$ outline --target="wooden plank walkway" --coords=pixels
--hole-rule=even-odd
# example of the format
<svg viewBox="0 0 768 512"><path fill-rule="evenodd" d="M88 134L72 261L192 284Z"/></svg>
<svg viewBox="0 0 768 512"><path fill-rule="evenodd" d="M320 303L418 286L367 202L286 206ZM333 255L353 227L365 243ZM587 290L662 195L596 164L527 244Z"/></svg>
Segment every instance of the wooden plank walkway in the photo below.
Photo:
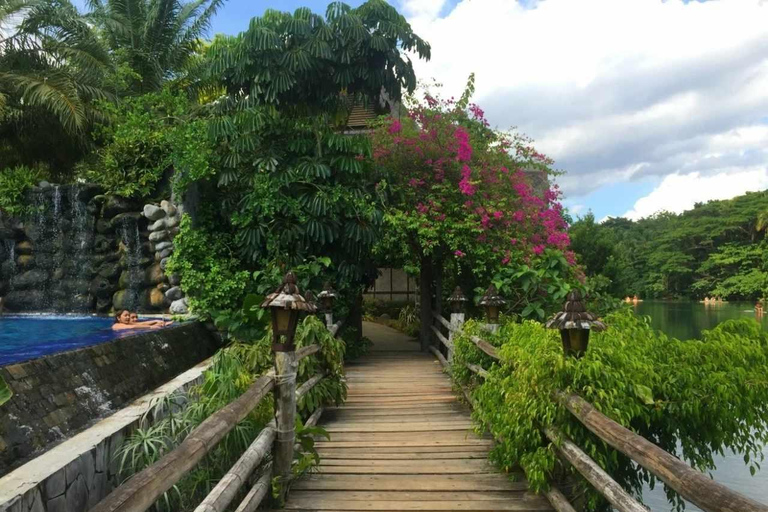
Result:
<svg viewBox="0 0 768 512"><path fill-rule="evenodd" d="M546 498L530 493L522 475L514 482L494 468L486 459L492 441L473 434L469 410L456 400L449 380L434 357L418 352L418 345L401 334L385 327L366 323L365 334L374 341L374 349L367 357L347 366L349 396L343 407L327 409L320 423L330 433L331 441L319 441L316 445L321 456L319 472L295 483L292 487L285 509L304 511L449 511L453 510L490 511L547 511L552 509Z"/></svg>

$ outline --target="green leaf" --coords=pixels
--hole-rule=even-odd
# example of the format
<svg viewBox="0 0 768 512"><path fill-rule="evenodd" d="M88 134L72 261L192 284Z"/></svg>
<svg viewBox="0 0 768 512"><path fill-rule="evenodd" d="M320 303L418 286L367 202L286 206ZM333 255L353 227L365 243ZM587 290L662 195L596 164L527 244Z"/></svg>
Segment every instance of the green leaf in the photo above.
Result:
<svg viewBox="0 0 768 512"><path fill-rule="evenodd" d="M654 400L652 391L649 387L639 384L634 384L634 390L637 397L640 398L643 403L647 405L654 405Z"/></svg>
<svg viewBox="0 0 768 512"><path fill-rule="evenodd" d="M0 406L9 401L13 395L12 391L3 378L0 375Z"/></svg>

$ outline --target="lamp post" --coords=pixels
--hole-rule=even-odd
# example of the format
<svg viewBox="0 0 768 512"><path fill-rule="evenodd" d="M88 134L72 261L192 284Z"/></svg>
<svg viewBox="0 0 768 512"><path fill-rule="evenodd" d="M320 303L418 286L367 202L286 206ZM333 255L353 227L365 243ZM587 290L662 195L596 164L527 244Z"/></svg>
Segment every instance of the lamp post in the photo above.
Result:
<svg viewBox="0 0 768 512"><path fill-rule="evenodd" d="M452 346L454 336L454 332L460 329L465 320L465 307L468 300L459 286L456 286L452 294L446 300L451 307L450 323L453 329L449 332L448 339ZM453 349L451 348L448 352L448 362L452 361Z"/></svg>
<svg viewBox="0 0 768 512"><path fill-rule="evenodd" d="M317 309L300 294L294 273L289 272L285 275L282 285L273 293L267 296L261 306L270 310L273 333L273 346L275 373L275 389L276 441L273 454L275 475L281 479L282 489L285 489L291 474L295 437L296 397L296 377L298 366L295 352L294 339L300 311L311 313Z"/></svg>
<svg viewBox="0 0 768 512"><path fill-rule="evenodd" d="M337 296L330 281L326 281L324 285L324 289L317 295L321 302L322 309L325 313L326 323L328 330L333 326L333 307L334 301Z"/></svg>
<svg viewBox="0 0 768 512"><path fill-rule="evenodd" d="M580 357L585 353L588 347L590 331L602 331L606 329L606 325L593 314L586 311L581 292L577 290L573 290L568 294L562 311L558 313L546 323L546 327L560 330L561 337L564 353L569 356Z"/></svg>
<svg viewBox="0 0 768 512"><path fill-rule="evenodd" d="M500 309L506 302L498 293L495 285L491 284L482 298L479 303L485 310L488 328L492 332L496 332L498 328Z"/></svg>

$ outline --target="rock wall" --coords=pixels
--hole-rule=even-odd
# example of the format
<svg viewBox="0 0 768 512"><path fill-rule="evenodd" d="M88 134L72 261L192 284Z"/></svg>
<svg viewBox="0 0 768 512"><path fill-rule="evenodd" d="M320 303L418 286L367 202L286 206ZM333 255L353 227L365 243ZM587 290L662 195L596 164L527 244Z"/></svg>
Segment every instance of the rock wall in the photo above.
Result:
<svg viewBox="0 0 768 512"><path fill-rule="evenodd" d="M166 292L173 288L163 270L163 261L170 253L173 237L178 231L179 214L174 206L166 202L160 210L164 218L152 222L153 227L162 222L163 228L150 230L150 220L142 214L140 203L119 197L101 194L98 187L84 184L56 186L43 183L26 194L30 213L18 219L0 218L0 295L7 310L19 312L40 311L106 313L113 309L129 309L144 312L166 311L174 299L166 298Z"/></svg>
<svg viewBox="0 0 768 512"><path fill-rule="evenodd" d="M2 406L0 417L0 476L36 454L42 452L53 444L76 433L98 418L111 414L130 401L168 380L213 354L219 345L218 339L200 323L190 323L119 339L112 342L49 356L0 368L0 374L15 393L12 399Z"/></svg>
<svg viewBox="0 0 768 512"><path fill-rule="evenodd" d="M173 254L174 248L173 239L178 232L182 213L171 201L162 201L159 206L154 204L144 205L143 214L151 223L148 228L150 232L149 237L154 253L155 261L159 263L160 268L164 273L169 257ZM175 314L184 314L188 313L187 301L180 286L180 277L176 275L169 275L165 277L164 286L157 286L164 292L165 302L170 305L170 313Z"/></svg>

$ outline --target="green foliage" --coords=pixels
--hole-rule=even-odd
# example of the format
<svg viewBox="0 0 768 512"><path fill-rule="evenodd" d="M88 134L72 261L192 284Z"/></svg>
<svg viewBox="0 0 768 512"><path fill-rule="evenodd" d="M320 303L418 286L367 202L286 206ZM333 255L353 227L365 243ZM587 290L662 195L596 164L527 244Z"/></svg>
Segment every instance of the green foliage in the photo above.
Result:
<svg viewBox="0 0 768 512"><path fill-rule="evenodd" d="M23 166L17 166L19 167L7 168L0 170L0 210L8 215L19 216L29 212L29 207L24 204L25 191L34 186L45 177L45 172L40 169L35 169Z"/></svg>
<svg viewBox="0 0 768 512"><path fill-rule="evenodd" d="M185 97L166 91L127 99L118 104L104 104L103 109L111 120L110 124L100 125L95 135L102 145L81 169L81 175L85 180L102 185L107 192L125 197L148 198L154 194L159 183L168 171L174 170L178 187L192 181L204 178L211 173L209 162L212 150L207 143L207 126L204 120L191 118L189 102Z"/></svg>
<svg viewBox="0 0 768 512"><path fill-rule="evenodd" d="M638 221L616 218L597 224L590 213L572 225L570 232L573 247L588 276L603 275L611 281L608 291L616 297L639 295L647 298L660 297L665 298L684 297L691 298L718 297L726 299L754 300L768 295L768 262L765 258L766 250L765 213L768 206L768 191L750 193L728 200L697 204L693 209L680 214L660 213Z"/></svg>
<svg viewBox="0 0 768 512"><path fill-rule="evenodd" d="M13 392L3 378L0 375L0 406L9 401L13 395Z"/></svg>
<svg viewBox="0 0 768 512"><path fill-rule="evenodd" d="M705 331L701 340L681 341L652 330L644 320L625 310L606 317L608 331L593 333L588 352L580 359L564 357L558 332L531 321L504 324L496 335L481 331L478 324L470 321L455 341L454 374L461 384L473 386L472 396L476 402L475 418L499 440L491 455L492 459L506 469L519 465L524 469L533 489L547 488L547 478L560 471L554 449L540 431L543 427L555 425L581 447L623 486L639 496L645 482L655 483L653 476L613 450L593 435L552 398L553 391L560 390L575 392L611 418L672 453L677 453L699 470L707 471L714 468L713 457L728 449L744 454L745 462L755 469L760 467L762 446L768 441L768 381L764 369L768 361L768 334L753 320L728 321L709 331ZM500 362L494 363L469 340L469 334L477 334L499 348ZM462 365L467 362L480 364L490 372L488 378L481 382ZM600 507L600 497L582 480L590 510ZM682 501L668 488L668 498L680 508Z"/></svg>
<svg viewBox="0 0 768 512"><path fill-rule="evenodd" d="M335 114L346 107L342 93L376 103L383 91L391 98L399 98L403 89L410 92L416 87L416 80L411 60L402 52L411 52L421 58L430 58L430 47L414 33L404 17L384 0L369 0L354 9L341 2L331 2L324 17L313 13L307 8L299 8L293 14L269 9L260 17L252 19L248 29L235 37L217 38L209 49L211 76L215 82L224 84L229 94L236 96L247 94L249 104L273 104L308 112L324 111Z"/></svg>
<svg viewBox="0 0 768 512"><path fill-rule="evenodd" d="M239 261L233 256L230 237L223 233L217 235L206 229L194 229L188 216L182 218L179 234L174 238L174 252L168 262L166 269L169 274L177 274L181 277L191 310L202 316L208 315L212 312L236 307L241 302L250 278L250 272L241 270Z"/></svg>

